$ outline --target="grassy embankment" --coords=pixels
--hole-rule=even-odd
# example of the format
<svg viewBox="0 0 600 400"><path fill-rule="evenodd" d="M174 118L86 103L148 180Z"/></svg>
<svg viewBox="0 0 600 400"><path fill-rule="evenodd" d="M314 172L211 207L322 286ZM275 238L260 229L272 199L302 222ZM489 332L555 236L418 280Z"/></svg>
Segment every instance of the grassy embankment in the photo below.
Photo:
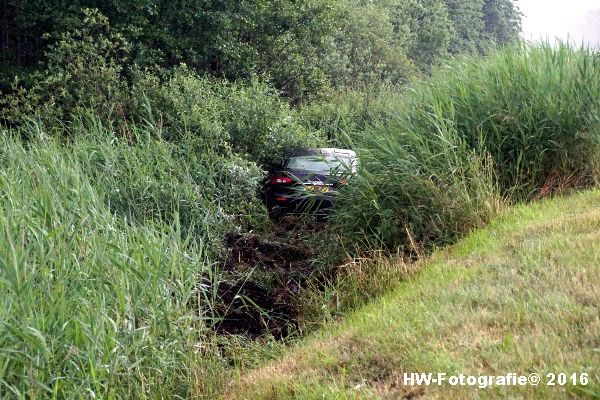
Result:
<svg viewBox="0 0 600 400"><path fill-rule="evenodd" d="M519 207L495 220L486 228L476 231L455 245L439 251L421 264L421 271L401 284L389 294L348 315L342 321L303 341L280 360L242 376L229 390L228 398L320 398L400 398L411 394L434 398L579 397L597 398L600 394L600 210L600 192L598 190ZM588 386L555 386L495 387L486 389L439 387L406 387L401 383L402 372L445 372L449 374L499 375L514 372L523 374L538 373L543 377L548 373L589 373Z"/></svg>

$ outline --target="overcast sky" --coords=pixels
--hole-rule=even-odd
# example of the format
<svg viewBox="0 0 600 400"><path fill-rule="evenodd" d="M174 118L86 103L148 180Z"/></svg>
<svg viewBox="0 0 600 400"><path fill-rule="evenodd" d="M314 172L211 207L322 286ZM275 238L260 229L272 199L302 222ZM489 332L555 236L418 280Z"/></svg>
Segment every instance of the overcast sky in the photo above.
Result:
<svg viewBox="0 0 600 400"><path fill-rule="evenodd" d="M568 37L573 41L580 43L584 41L600 48L600 0L515 0L523 14L523 36L527 39L537 39L542 37L566 39Z"/></svg>

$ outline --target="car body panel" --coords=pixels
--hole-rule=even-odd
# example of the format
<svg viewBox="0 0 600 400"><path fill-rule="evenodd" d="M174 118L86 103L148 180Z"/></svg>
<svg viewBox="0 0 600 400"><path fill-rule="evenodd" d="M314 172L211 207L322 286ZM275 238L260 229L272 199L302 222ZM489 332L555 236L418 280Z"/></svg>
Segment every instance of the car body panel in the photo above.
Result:
<svg viewBox="0 0 600 400"><path fill-rule="evenodd" d="M300 149L295 151L286 161L283 167L269 177L264 190L266 202L271 216L276 216L288 213L310 213L325 214L333 208L336 190L342 185L346 183L349 177L355 173L358 166L356 155L352 150L327 148L319 149ZM304 166L309 169L295 168L287 168L291 164L295 167ZM329 170L324 171L325 165L329 166ZM309 170L311 168L320 170ZM282 181L285 183L276 183Z"/></svg>

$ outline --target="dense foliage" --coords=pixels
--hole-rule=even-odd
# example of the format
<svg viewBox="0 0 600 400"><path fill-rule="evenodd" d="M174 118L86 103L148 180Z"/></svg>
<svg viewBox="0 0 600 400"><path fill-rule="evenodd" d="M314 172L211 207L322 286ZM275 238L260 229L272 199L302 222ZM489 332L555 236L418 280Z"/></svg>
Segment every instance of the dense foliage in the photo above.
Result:
<svg viewBox="0 0 600 400"><path fill-rule="evenodd" d="M107 1L71 0L60 2L32 0L2 0L0 6L3 12L0 21L4 34L0 35L1 69L0 89L6 90L18 74L28 86L35 80L34 75L48 63L48 54L67 35L88 30L91 36L106 39L102 30L90 29L90 8L104 16L119 39L121 53L116 59L122 74L131 78L132 70L158 66L168 68L184 63L197 72L235 80L255 76L266 77L277 89L296 102L322 96L326 87L354 86L383 81L395 83L404 81L418 71L428 71L450 53L471 52L485 52L492 44L504 44L515 39L519 30L519 15L511 0L300 0L220 1L204 0L189 0L174 2L165 0Z"/></svg>
<svg viewBox="0 0 600 400"><path fill-rule="evenodd" d="M341 238L345 253L379 248L423 254L431 246L447 243L493 216L503 199L528 200L557 189L596 181L600 128L600 67L598 55L585 49L517 46L493 53L485 59L456 61L434 73L430 81L413 84L401 93L390 89L371 93L345 92L329 102L317 102L295 109L277 95L269 84L256 80L245 83L230 83L200 76L182 66L164 75L142 74L125 93L122 112L114 112L107 97L77 97L77 90L58 92L56 99L74 99L74 104L42 98L32 113L11 129L3 128L0 162L0 289L5 295L0 303L0 354L4 365L0 378L0 394L4 397L69 397L83 392L95 397L162 397L208 395L222 382L213 374L223 370L223 361L208 331L217 316L211 311L219 300L215 288L222 276L215 263L222 257L222 236L227 232L261 229L266 214L255 193L263 174L257 164L270 165L289 147L322 141L351 146L361 155L362 167L358 176L340 194L339 207L331 219L333 244ZM15 110L28 101L29 92L9 99ZM63 68L88 67L85 62L76 62Z"/></svg>
<svg viewBox="0 0 600 400"><path fill-rule="evenodd" d="M0 373L0 398L44 398L101 397L135 398L189 396L200 389L191 379L194 369L202 371L215 360L202 351L211 314L204 314L213 298L207 287L198 285L198 274L213 274L213 265L207 261L210 239L183 233L184 219L195 218L195 225L215 223L210 199L206 199L211 189L195 187L186 167L175 160L166 144L142 139L138 147L114 142L103 132L82 126L71 151L65 151L61 143L39 135L25 147L21 141L4 136L0 142L0 288L3 294L0 304L0 357L3 367ZM180 213L158 216L154 214L179 204ZM139 223L131 224L127 214L135 214Z"/></svg>

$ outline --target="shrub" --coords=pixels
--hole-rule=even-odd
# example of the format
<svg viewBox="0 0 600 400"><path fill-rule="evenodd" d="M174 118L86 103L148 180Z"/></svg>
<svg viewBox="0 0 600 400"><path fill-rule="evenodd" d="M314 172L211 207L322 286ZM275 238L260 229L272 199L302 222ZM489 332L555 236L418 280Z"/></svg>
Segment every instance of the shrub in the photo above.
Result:
<svg viewBox="0 0 600 400"><path fill-rule="evenodd" d="M351 145L347 135L359 134L367 130L374 125L384 123L394 118L397 112L396 105L403 92L397 87L385 85L376 85L374 86L366 86L358 90L347 90L339 92L324 101L304 105L298 109L298 120L307 130L317 133L320 137L327 138L329 145L336 147L347 147Z"/></svg>
<svg viewBox="0 0 600 400"><path fill-rule="evenodd" d="M170 73L164 71L162 75L146 72L141 74L132 88L132 102L131 113L133 119L145 123L148 128L152 129L157 137L173 142L180 142L184 140L193 140L196 146L204 152L212 152L225 153L230 150L230 135L224 130L221 117L225 110L225 104L222 93L225 82L207 78L200 78L183 66Z"/></svg>
<svg viewBox="0 0 600 400"><path fill-rule="evenodd" d="M162 79L154 75L143 76L134 88L134 111L136 119L150 122L159 135L171 141L194 143L205 151L214 151L220 154L236 153L268 169L280 163L291 149L318 143L318 136L304 129L295 119L294 112L272 87L265 83L255 79L245 83L228 83L210 78L199 77L185 67L181 67Z"/></svg>
<svg viewBox="0 0 600 400"><path fill-rule="evenodd" d="M0 120L13 126L20 125L25 118L34 117L42 121L47 125L61 125L69 122L81 110L92 109L106 121L110 119L122 119L125 115L125 108L127 100L127 85L122 79L122 66L116 59L126 60L127 47L123 38L109 29L108 19L96 10L84 9L80 26L57 37L56 43L49 47L46 53L46 68L32 76L33 85L27 89L21 86L18 79L14 82L12 95L0 98Z"/></svg>
<svg viewBox="0 0 600 400"><path fill-rule="evenodd" d="M50 133L65 134L72 131L63 127L90 113L100 118L104 125L111 126L114 134L131 139L131 125L142 125L155 136L173 143L193 143L196 151L230 157L232 152L269 170L279 164L291 149L319 143L318 136L304 129L295 117L295 112L281 95L265 81L254 79L236 83L209 77L201 77L184 65L169 70L129 68L123 68L129 49L121 36L109 27L107 18L95 10L85 9L83 19L71 30L58 36L46 55L48 62L46 68L32 77L33 83L27 88L15 81L12 93L0 99L0 121L12 127L18 127L31 118L41 122Z"/></svg>
<svg viewBox="0 0 600 400"><path fill-rule="evenodd" d="M245 154L248 158L269 169L283 162L286 155L295 148L314 146L322 142L316 132L305 129L299 122L295 112L280 96L273 88L266 84L257 80L253 80L248 84L234 84L229 86L227 92L226 112L222 117L225 128L231 136L231 143L234 151L239 154Z"/></svg>

